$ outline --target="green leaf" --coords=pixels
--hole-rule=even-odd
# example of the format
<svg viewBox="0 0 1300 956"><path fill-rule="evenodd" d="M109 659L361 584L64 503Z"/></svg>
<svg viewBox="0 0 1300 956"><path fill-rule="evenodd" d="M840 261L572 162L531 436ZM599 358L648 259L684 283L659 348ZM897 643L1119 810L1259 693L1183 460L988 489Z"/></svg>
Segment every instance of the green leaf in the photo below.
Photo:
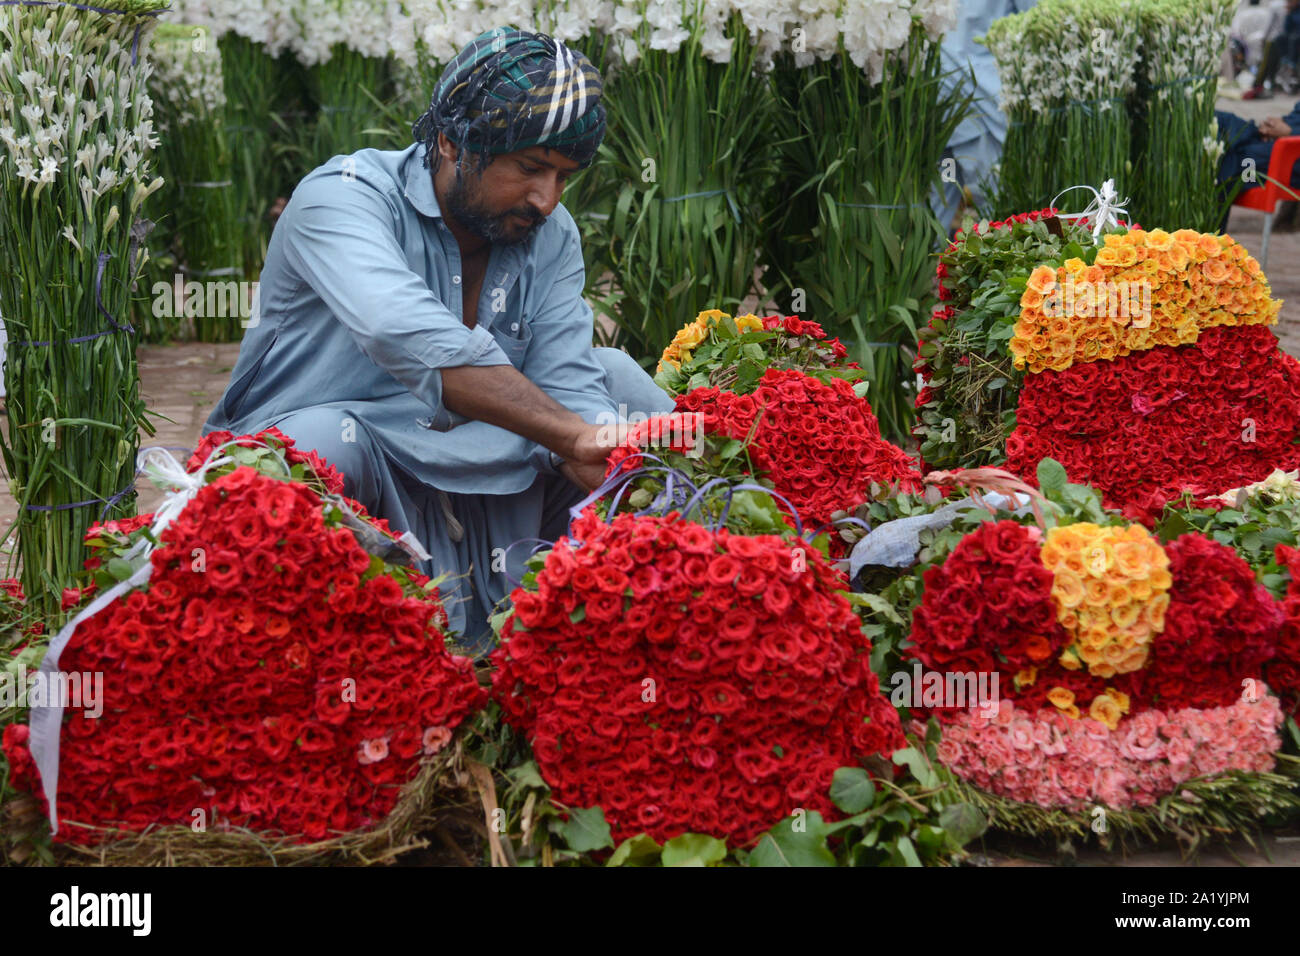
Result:
<svg viewBox="0 0 1300 956"><path fill-rule="evenodd" d="M629 866L641 866L648 865L659 858L661 851L659 844L647 834L641 833L624 841L619 845L606 863L606 867Z"/></svg>
<svg viewBox="0 0 1300 956"><path fill-rule="evenodd" d="M835 771L830 789L830 797L838 808L849 814L857 814L872 806L875 796L875 787L866 771L859 767L841 767Z"/></svg>
<svg viewBox="0 0 1300 956"><path fill-rule="evenodd" d="M572 623L577 623L582 622L585 618L585 605L577 607L573 612L570 613L570 619Z"/></svg>
<svg viewBox="0 0 1300 956"><path fill-rule="evenodd" d="M123 581L131 577L134 572L130 563L119 557L114 557L107 562L105 567L109 574L117 581Z"/></svg>
<svg viewBox="0 0 1300 956"><path fill-rule="evenodd" d="M901 766L906 765L913 776L923 788L928 789L938 786L939 780L937 775L923 754L914 747L908 747L894 752L892 756L893 763Z"/></svg>
<svg viewBox="0 0 1300 956"><path fill-rule="evenodd" d="M747 862L749 866L764 867L832 867L837 864L826 844L827 828L819 812L814 811L804 814L785 818L764 834L755 848L749 855Z"/></svg>
<svg viewBox="0 0 1300 956"><path fill-rule="evenodd" d="M902 626L905 622L892 603L880 595L867 592L849 592L848 597L852 605L863 606L880 615L892 623Z"/></svg>
<svg viewBox="0 0 1300 956"><path fill-rule="evenodd" d="M896 849L898 854L902 859L907 867L920 867L923 865L917 854L910 838L906 836L900 836L896 844Z"/></svg>
<svg viewBox="0 0 1300 956"><path fill-rule="evenodd" d="M570 848L580 853L585 853L608 847L613 847L610 828L603 814L603 809L599 805L585 809L575 809L570 811L569 819L560 825L560 833Z"/></svg>
<svg viewBox="0 0 1300 956"><path fill-rule="evenodd" d="M530 788L547 789L547 785L543 779L535 762L527 761L508 773L514 785Z"/></svg>
<svg viewBox="0 0 1300 956"><path fill-rule="evenodd" d="M727 848L724 842L714 837L702 834L686 833L665 842L662 851L662 862L665 867L699 867L715 865L726 857Z"/></svg>
<svg viewBox="0 0 1300 956"><path fill-rule="evenodd" d="M959 803L944 808L939 815L939 824L959 847L982 835L987 830L988 822L983 813L973 805L968 803Z"/></svg>
<svg viewBox="0 0 1300 956"><path fill-rule="evenodd" d="M1060 494L1068 481L1068 476L1063 466L1054 459L1047 457L1040 461L1037 470L1037 477L1040 488L1045 494Z"/></svg>

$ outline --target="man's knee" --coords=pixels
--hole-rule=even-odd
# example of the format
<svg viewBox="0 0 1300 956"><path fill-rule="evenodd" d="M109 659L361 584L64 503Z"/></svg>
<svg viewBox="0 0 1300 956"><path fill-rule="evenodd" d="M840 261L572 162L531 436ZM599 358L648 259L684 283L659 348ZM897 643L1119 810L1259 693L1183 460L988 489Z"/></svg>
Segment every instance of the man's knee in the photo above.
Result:
<svg viewBox="0 0 1300 956"><path fill-rule="evenodd" d="M637 414L648 415L668 413L675 409L674 399L655 384L652 378L631 356L619 349L598 347L592 350L606 372L606 385L615 406L624 406L628 415Z"/></svg>
<svg viewBox="0 0 1300 956"><path fill-rule="evenodd" d="M343 474L345 479L345 494L366 504L365 494L371 483L370 477L372 449L369 437L360 422L343 409L322 406L300 409L282 420L275 426L294 440L295 447L304 450L311 450Z"/></svg>

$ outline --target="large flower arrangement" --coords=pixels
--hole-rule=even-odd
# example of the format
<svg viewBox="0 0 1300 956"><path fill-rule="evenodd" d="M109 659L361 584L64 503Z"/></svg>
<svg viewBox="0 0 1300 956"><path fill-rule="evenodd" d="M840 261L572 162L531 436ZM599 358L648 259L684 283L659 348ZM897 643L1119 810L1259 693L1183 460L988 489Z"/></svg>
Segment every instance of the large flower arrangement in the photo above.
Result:
<svg viewBox="0 0 1300 956"><path fill-rule="evenodd" d="M153 566L146 585L129 591L77 625L58 662L63 671L106 674L102 716L74 711L59 734L58 840L92 845L107 835L104 828L138 832L156 826L242 827L304 843L374 825L386 817L425 756L445 748L459 724L485 701L468 659L451 657L444 645L446 620L434 583L406 567L390 564L361 546L356 526L388 533L356 504L328 492L340 476L293 449L289 439L269 431L234 442L224 461L219 437L206 439L204 485L158 536L158 546L143 558ZM90 540L98 552L90 563L103 583L134 574L132 545L153 531L144 519L92 529ZM16 787L41 793L26 726L14 724L5 729L4 744Z"/></svg>
<svg viewBox="0 0 1300 956"><path fill-rule="evenodd" d="M723 313L702 313L696 322L683 329L665 351L657 382L677 394L678 411L700 414L704 431L743 441L753 449L755 476L765 478L794 505L803 524L816 528L830 524L836 513L855 508L885 487L919 488L919 475L911 458L883 438L869 404L849 382L862 376L860 368L843 362L846 353L837 340L826 341L820 325L794 316L742 316L733 321Z"/></svg>
<svg viewBox="0 0 1300 956"><path fill-rule="evenodd" d="M918 399L916 433L927 463L972 466L1001 463L1032 482L1038 463L1048 456L1064 464L1071 479L1099 487L1107 505L1126 509L1130 516L1152 521L1163 505L1186 491L1203 497L1262 478L1274 468L1295 466L1294 423L1300 404L1294 360L1282 353L1265 325L1275 323L1279 307L1255 261L1231 238L1182 230L1109 229L1094 246L1069 225L1035 212L1000 228L962 237L939 264L943 305L920 340L917 368L927 379ZM1025 258L1048 252L1045 263Z"/></svg>
<svg viewBox="0 0 1300 956"><path fill-rule="evenodd" d="M997 674L992 702L937 698L919 701L944 726L938 757L956 776L997 797L1059 810L1101 803L1113 808L1147 807L1189 780L1231 771L1270 772L1281 746L1282 701L1293 698L1294 649L1283 639L1284 612L1247 563L1229 547L1191 531L1163 545L1140 525L1126 525L1100 512L1093 500L1087 506L1102 522L1074 520L1058 511L1046 533L1005 517L962 532L918 574L925 580L902 653L931 672ZM1044 485L1082 501L1084 490L1065 485L1060 471L1046 468Z"/></svg>
<svg viewBox="0 0 1300 956"><path fill-rule="evenodd" d="M600 806L618 841L645 832L658 842L686 832L709 833L740 847L799 807L829 816L836 812L827 795L836 769L903 745L896 714L881 695L869 662L870 646L843 592L845 582L816 550L793 549L790 540L772 535L747 536L682 520L675 511L661 517L620 514L607 523L588 509L517 592L495 656L494 693L507 719L526 734L555 799L574 807Z"/></svg>

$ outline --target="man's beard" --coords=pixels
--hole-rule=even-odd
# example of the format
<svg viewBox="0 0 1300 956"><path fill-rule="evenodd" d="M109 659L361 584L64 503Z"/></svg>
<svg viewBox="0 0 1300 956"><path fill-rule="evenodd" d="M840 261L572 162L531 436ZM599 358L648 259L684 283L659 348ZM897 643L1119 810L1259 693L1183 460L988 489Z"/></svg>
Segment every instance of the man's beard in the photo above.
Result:
<svg viewBox="0 0 1300 956"><path fill-rule="evenodd" d="M461 164L456 165L456 176L447 193L447 211L466 231L490 243L507 246L525 243L530 240L545 221L529 210L518 214L535 221L525 232L516 235L510 233L511 226L509 222L512 212L492 215L477 194L470 191L463 178Z"/></svg>

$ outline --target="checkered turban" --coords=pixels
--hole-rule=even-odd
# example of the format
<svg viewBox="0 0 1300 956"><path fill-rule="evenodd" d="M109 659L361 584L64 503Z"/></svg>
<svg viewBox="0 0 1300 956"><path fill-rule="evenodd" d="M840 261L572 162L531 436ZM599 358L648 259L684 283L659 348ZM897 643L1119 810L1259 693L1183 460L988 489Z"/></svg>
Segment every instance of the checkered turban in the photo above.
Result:
<svg viewBox="0 0 1300 956"><path fill-rule="evenodd" d="M605 131L605 109L599 102L603 86L599 72L583 54L548 36L499 26L475 38L446 66L436 86L430 107L412 126L414 141L426 144L424 164L438 168L437 134L442 131L455 144L481 156L480 163L486 164L491 156L541 145L557 151L586 168L594 158Z"/></svg>

